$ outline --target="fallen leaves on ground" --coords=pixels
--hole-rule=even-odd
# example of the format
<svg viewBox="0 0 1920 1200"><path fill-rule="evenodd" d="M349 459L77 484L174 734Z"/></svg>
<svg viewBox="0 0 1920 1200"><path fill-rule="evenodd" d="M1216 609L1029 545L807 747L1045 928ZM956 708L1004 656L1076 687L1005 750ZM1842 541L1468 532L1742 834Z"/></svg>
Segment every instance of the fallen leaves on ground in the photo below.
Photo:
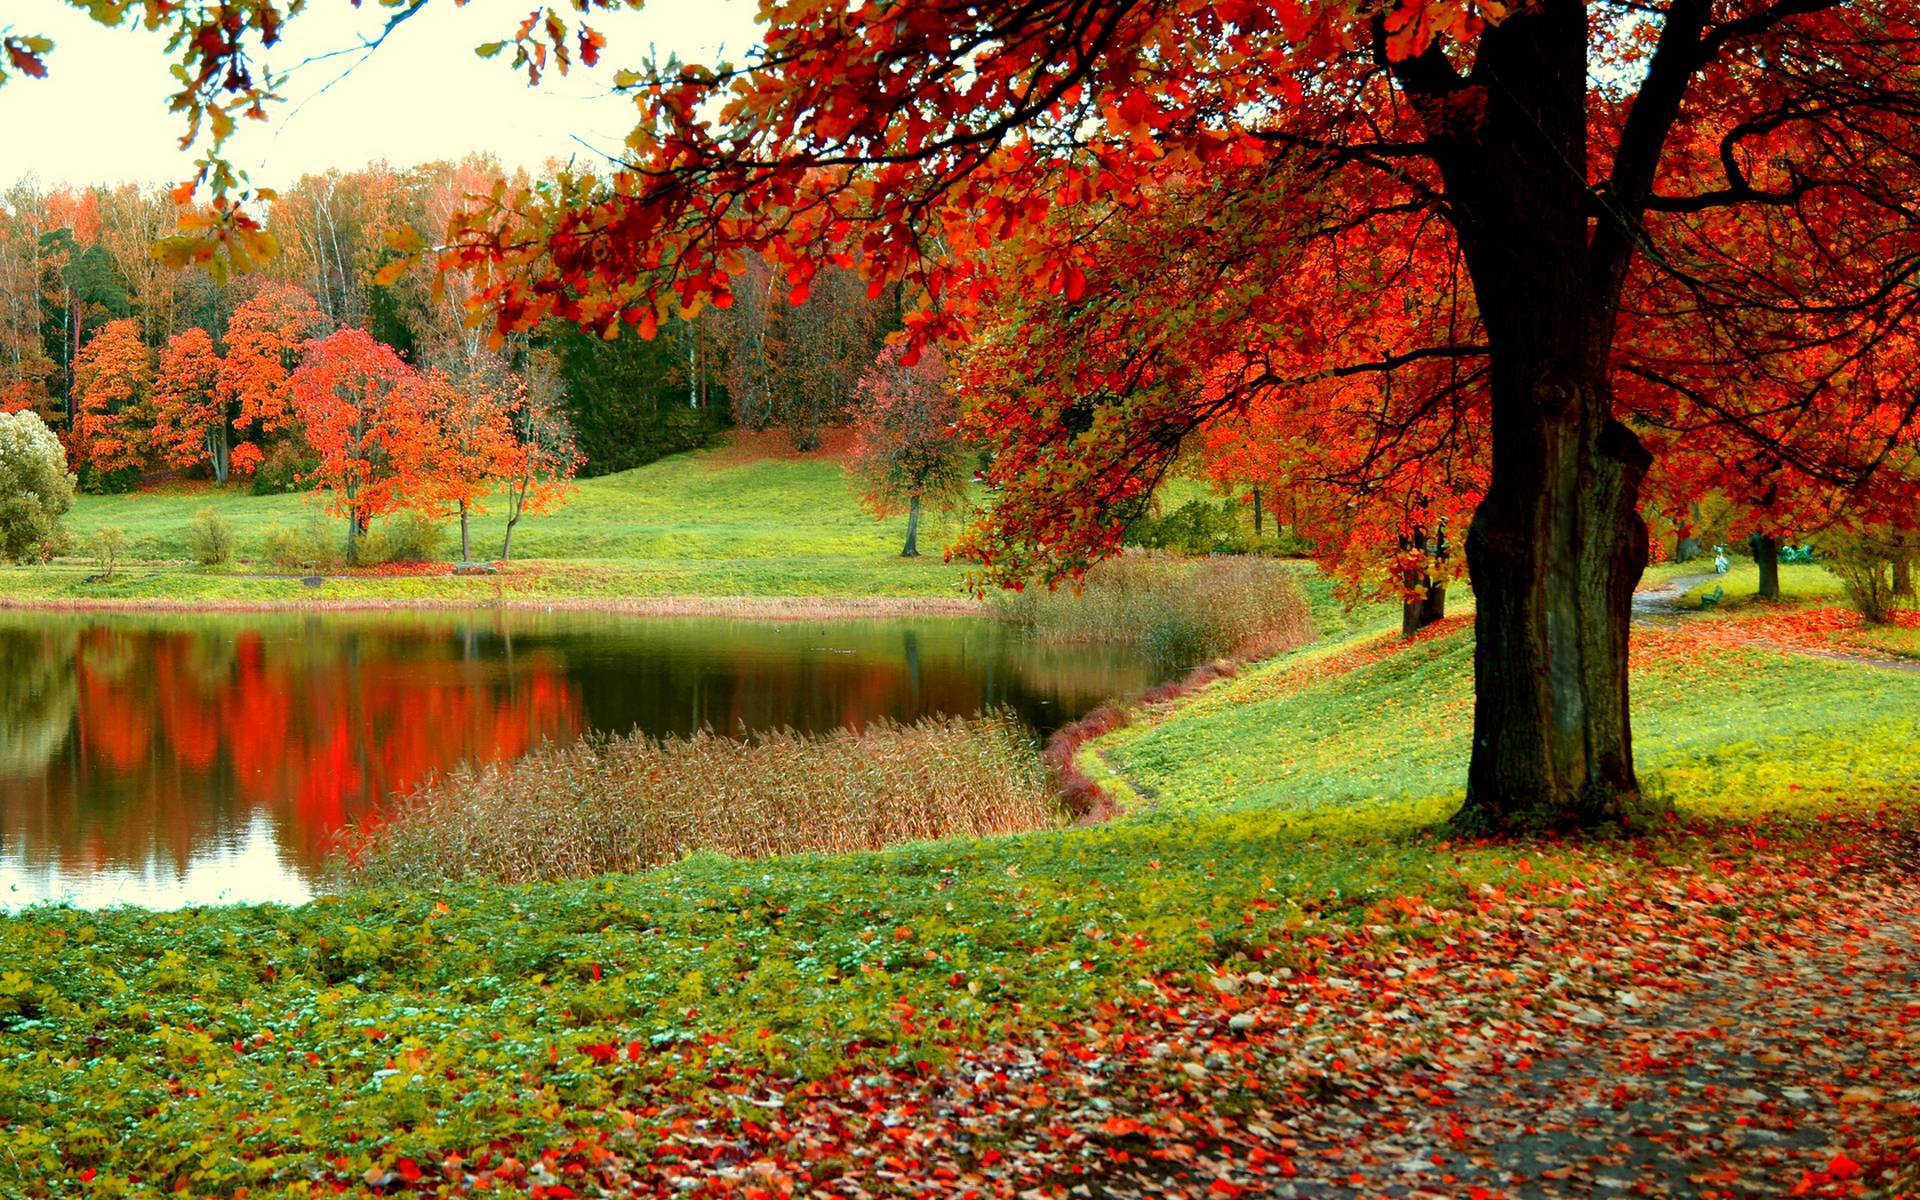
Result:
<svg viewBox="0 0 1920 1200"><path fill-rule="evenodd" d="M1384 898L1357 923L1318 920L1311 900L1236 970L1139 979L1128 995L1019 1039L965 1047L947 1064L867 1062L807 1083L739 1069L675 1085L676 1097L625 1096L627 1129L527 1165L503 1147L478 1149L410 1179L411 1163L381 1173L380 1190L517 1187L534 1196L618 1195L1297 1196L1868 1196L1920 1157L1920 834L1907 822L1861 818L1701 829L1591 846L1515 845L1515 887L1482 886L1470 907L1439 908L1414 895ZM578 1047L593 1066L616 1073L651 1054L639 1044Z"/></svg>

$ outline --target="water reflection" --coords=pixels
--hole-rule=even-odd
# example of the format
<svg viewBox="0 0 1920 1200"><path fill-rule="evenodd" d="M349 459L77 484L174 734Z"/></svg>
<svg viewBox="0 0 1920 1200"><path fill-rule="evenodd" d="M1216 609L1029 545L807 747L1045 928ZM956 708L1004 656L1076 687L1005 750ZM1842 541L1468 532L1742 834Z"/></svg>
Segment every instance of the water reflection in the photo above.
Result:
<svg viewBox="0 0 1920 1200"><path fill-rule="evenodd" d="M592 730L815 729L1008 705L1045 731L1112 695L1135 692L1155 681L1147 663L1110 650L1028 644L982 621L758 623L695 619L637 620L546 614L462 616L71 617L0 615L0 908L55 898L86 906L126 902L161 907L222 901L302 900L338 828L384 800L463 760L497 760Z"/></svg>

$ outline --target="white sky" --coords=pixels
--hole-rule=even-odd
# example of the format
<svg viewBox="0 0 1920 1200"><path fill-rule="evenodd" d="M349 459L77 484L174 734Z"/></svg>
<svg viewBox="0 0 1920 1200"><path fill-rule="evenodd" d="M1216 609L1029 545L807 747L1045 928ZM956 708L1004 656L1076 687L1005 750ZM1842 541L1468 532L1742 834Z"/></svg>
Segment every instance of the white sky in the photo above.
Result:
<svg viewBox="0 0 1920 1200"><path fill-rule="evenodd" d="M693 62L740 61L757 40L753 0L650 0L642 13L601 14L592 22L610 41L596 69L549 74L536 90L508 66L511 50L491 61L476 57L473 47L510 36L531 7L527 0L473 0L464 8L439 0L400 27L376 53L341 77L354 54L293 69L285 103L269 109L269 123L245 122L229 146L230 156L262 186L288 185L302 174L384 160L399 167L487 150L509 167L539 168L550 158L596 158L576 137L596 147L616 150L633 123L633 101L610 94L614 69L643 60L651 46ZM193 156L176 148L185 125L165 108L173 88L162 39L135 28L104 29L61 0L5 0L0 26L55 38L47 80L13 77L0 91L0 188L30 174L47 186L121 182L174 183L191 175ZM268 65L285 71L309 56L352 46L382 25L383 11L370 0L357 12L344 0L318 0L295 22Z"/></svg>

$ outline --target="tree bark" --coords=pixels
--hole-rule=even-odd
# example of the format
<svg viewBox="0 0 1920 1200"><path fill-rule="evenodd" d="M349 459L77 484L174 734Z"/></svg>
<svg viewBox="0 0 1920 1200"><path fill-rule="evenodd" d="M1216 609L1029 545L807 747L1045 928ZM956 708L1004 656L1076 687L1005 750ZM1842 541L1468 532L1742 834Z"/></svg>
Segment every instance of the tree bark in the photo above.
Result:
<svg viewBox="0 0 1920 1200"><path fill-rule="evenodd" d="M1454 103L1468 86L1443 52L1432 50L1395 67L1427 122L1488 339L1492 464L1489 488L1466 533L1466 556L1476 595L1474 736L1460 827L1477 831L1570 829L1624 822L1639 805L1628 706L1628 647L1631 596L1649 557L1648 533L1636 503L1651 457L1632 432L1612 417L1610 359L1620 295L1636 242L1633 226L1679 104L1706 12L1705 0L1678 0L1622 134L1610 181L1625 216L1589 222L1594 209L1587 176L1587 9L1575 0L1543 0L1482 34L1473 72L1485 113L1460 132Z"/></svg>
<svg viewBox="0 0 1920 1200"><path fill-rule="evenodd" d="M1759 577L1758 596L1763 599L1779 599L1781 595L1779 576L1779 540L1770 534L1758 533L1749 538L1749 544L1758 569Z"/></svg>
<svg viewBox="0 0 1920 1200"><path fill-rule="evenodd" d="M461 559L463 563L471 562L469 523L469 509L466 501L462 500L459 504L459 511L461 546Z"/></svg>
<svg viewBox="0 0 1920 1200"><path fill-rule="evenodd" d="M920 557L917 547L917 533L921 512L921 497L916 495L910 500L909 519L906 537L901 557L906 558Z"/></svg>
<svg viewBox="0 0 1920 1200"><path fill-rule="evenodd" d="M1442 582L1429 582L1423 606L1422 625L1430 625L1442 621L1445 617L1446 584Z"/></svg>
<svg viewBox="0 0 1920 1200"><path fill-rule="evenodd" d="M1260 488L1255 488L1252 492L1253 516L1254 531L1256 539L1260 538L1263 534L1263 500Z"/></svg>
<svg viewBox="0 0 1920 1200"><path fill-rule="evenodd" d="M1892 562L1892 591L1896 596L1912 598L1915 594L1915 587L1913 575L1913 559L1903 556L1894 558Z"/></svg>

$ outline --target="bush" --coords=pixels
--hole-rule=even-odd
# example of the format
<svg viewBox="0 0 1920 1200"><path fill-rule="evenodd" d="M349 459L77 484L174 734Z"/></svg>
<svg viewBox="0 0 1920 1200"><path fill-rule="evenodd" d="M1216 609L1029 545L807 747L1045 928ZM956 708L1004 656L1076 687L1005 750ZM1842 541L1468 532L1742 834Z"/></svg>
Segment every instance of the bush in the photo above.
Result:
<svg viewBox="0 0 1920 1200"><path fill-rule="evenodd" d="M0 414L0 557L15 561L38 558L65 542L61 521L72 506L76 481L68 471L64 447L39 417L31 412Z"/></svg>
<svg viewBox="0 0 1920 1200"><path fill-rule="evenodd" d="M1251 535L1243 528L1241 506L1232 498L1215 503L1193 499L1162 515L1145 514L1130 523L1122 536L1125 544L1144 548L1169 550L1190 555L1221 553L1245 553L1250 547Z"/></svg>
<svg viewBox="0 0 1920 1200"><path fill-rule="evenodd" d="M137 467L127 467L109 471L100 471L91 467L83 467L79 475L79 488L88 494L109 495L126 494L132 492L138 484L141 472Z"/></svg>
<svg viewBox="0 0 1920 1200"><path fill-rule="evenodd" d="M1029 732L1011 716L994 714L976 718L924 719L910 726L891 722L815 735L773 731L738 740L703 731L688 737L594 737L566 747L546 747L512 764L466 769L429 784L348 841L339 864L352 883L411 888L486 877L515 882L633 871L708 849L740 858L811 852L842 853L919 840L1012 832L1055 824L1059 816Z"/></svg>
<svg viewBox="0 0 1920 1200"><path fill-rule="evenodd" d="M338 530L315 514L298 528L274 524L263 536L258 556L280 569L304 571L337 566L344 560L342 536Z"/></svg>
<svg viewBox="0 0 1920 1200"><path fill-rule="evenodd" d="M281 442L273 447L252 475L251 482L252 494L257 496L287 493L301 489L303 477L317 468L319 460L312 450L299 442Z"/></svg>
<svg viewBox="0 0 1920 1200"><path fill-rule="evenodd" d="M213 566L228 563L234 558L235 540L231 527L222 515L212 508L202 508L196 514L194 521L187 531L186 539L191 555L200 565Z"/></svg>
<svg viewBox="0 0 1920 1200"><path fill-rule="evenodd" d="M1290 566L1267 558L1224 556L1195 561L1155 552L1131 552L1095 566L1087 573L1078 596L1067 584L1056 590L1033 588L999 599L999 616L1039 637L1062 641L1101 641L1142 645L1165 662L1189 665L1219 656L1258 657L1310 642L1316 634L1307 601Z"/></svg>
<svg viewBox="0 0 1920 1200"><path fill-rule="evenodd" d="M450 534L446 526L411 512L402 512L384 519L370 530L360 541L357 553L359 566L381 563L420 563L444 560Z"/></svg>
<svg viewBox="0 0 1920 1200"><path fill-rule="evenodd" d="M1893 537L1858 534L1831 539L1820 548L1819 560L1821 565L1840 580L1851 604L1870 625L1891 622L1896 611L1912 602L1912 597L1901 595L1894 586L1896 560L1913 553L1910 544Z"/></svg>

